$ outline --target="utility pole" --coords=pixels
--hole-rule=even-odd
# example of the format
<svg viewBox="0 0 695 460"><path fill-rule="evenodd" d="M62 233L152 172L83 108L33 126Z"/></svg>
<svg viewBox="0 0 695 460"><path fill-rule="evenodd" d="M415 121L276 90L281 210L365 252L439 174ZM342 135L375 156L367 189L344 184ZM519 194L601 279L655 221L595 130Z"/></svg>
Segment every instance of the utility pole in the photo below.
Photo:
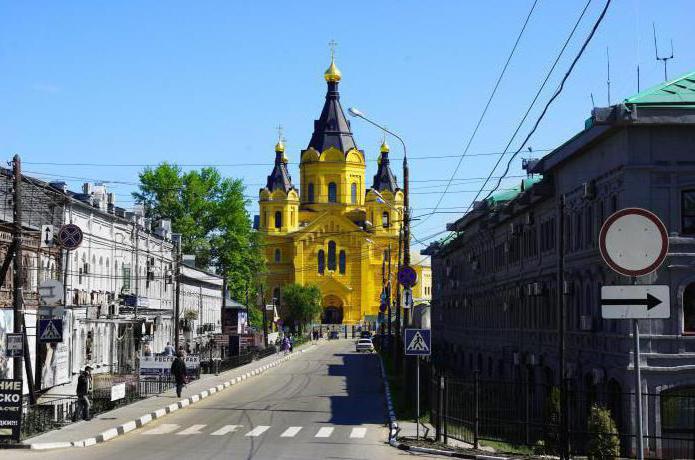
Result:
<svg viewBox="0 0 695 460"><path fill-rule="evenodd" d="M404 205L403 240L403 266L407 267L410 266L410 223L409 200L409 170L407 160L407 155L405 151L405 144L403 144L404 150L403 168L404 186ZM410 326L411 313L408 308L404 308L403 314L404 326Z"/></svg>
<svg viewBox="0 0 695 460"><path fill-rule="evenodd" d="M564 275L564 256L565 250L564 231L565 197L563 193L559 198L558 213L557 248L558 254L557 277L557 299L559 311L558 319L559 323L559 367L560 387L561 449L561 459L569 459L568 412L568 405L567 382L565 374L566 370L566 296L564 286L565 282Z"/></svg>
<svg viewBox="0 0 695 460"><path fill-rule="evenodd" d="M180 301L181 267L180 238L179 237L179 242L176 246L175 251L175 258L176 267L175 280L176 284L175 289L175 306L174 335L175 333L174 342L175 342L174 347L178 354L180 339Z"/></svg>
<svg viewBox="0 0 695 460"><path fill-rule="evenodd" d="M21 189L22 182L21 173L21 161L19 155L15 155L13 159L14 196L13 205L13 244L14 248L13 269L13 333L19 333L22 329L23 322L22 299L22 226ZM13 360L13 378L17 380L22 380L22 357L15 357ZM25 348L24 352L26 355L27 351Z"/></svg>
<svg viewBox="0 0 695 460"><path fill-rule="evenodd" d="M265 303L265 294L264 287L262 284L261 289L262 294L261 297L261 308L263 324L263 332L264 348L268 348L268 343L267 320L267 313Z"/></svg>
<svg viewBox="0 0 695 460"><path fill-rule="evenodd" d="M384 300L386 297L386 261L387 253L388 252L384 251L382 259L382 286L379 315L381 316L382 320L379 329L380 337L381 337L379 346L383 348L385 340L385 325L383 321L386 315L386 312L384 306Z"/></svg>
<svg viewBox="0 0 695 460"><path fill-rule="evenodd" d="M395 318L396 326L396 338L395 342L396 350L396 355L395 364L397 373L400 373L401 337L401 294L400 283L397 278L396 285L396 320ZM400 270L402 263L402 225L399 229L398 250L398 270Z"/></svg>
<svg viewBox="0 0 695 460"><path fill-rule="evenodd" d="M393 338L392 335L392 319L391 296L391 243L389 243L388 248L388 274L386 287L387 315L388 320L387 325L387 332L389 344L389 348Z"/></svg>

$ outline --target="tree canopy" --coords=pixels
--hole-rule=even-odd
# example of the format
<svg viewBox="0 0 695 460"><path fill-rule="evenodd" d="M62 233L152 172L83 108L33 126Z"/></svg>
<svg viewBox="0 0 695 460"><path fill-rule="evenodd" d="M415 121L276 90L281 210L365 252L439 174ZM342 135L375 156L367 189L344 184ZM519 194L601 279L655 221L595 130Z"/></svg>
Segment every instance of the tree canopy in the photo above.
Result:
<svg viewBox="0 0 695 460"><path fill-rule="evenodd" d="M154 219L169 218L172 222L172 232L182 234L182 252L196 255L196 264L203 269L213 269L219 274L227 277L228 289L234 299L245 302L248 287L250 303L255 299L258 288L255 277L264 271L264 261L261 250L260 234L253 231L250 217L246 209L248 202L244 196L244 186L242 180L223 177L215 167L205 167L198 170L183 171L181 167L165 162L154 168L145 168L139 175L139 191L132 194L136 202L144 206L146 217Z"/></svg>
<svg viewBox="0 0 695 460"><path fill-rule="evenodd" d="M319 287L314 284L309 284L304 286L293 283L285 286L282 292L282 303L286 308L289 316L289 320L298 322L302 326L318 319L321 313L321 292Z"/></svg>

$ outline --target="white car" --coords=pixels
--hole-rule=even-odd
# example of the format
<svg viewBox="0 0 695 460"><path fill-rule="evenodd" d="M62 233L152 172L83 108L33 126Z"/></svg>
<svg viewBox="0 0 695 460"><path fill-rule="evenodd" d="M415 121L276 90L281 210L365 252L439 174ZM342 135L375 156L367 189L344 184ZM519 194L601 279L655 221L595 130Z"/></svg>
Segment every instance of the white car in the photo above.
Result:
<svg viewBox="0 0 695 460"><path fill-rule="evenodd" d="M372 352L374 351L374 347L371 339L360 339L356 344L356 352L361 352L363 351Z"/></svg>

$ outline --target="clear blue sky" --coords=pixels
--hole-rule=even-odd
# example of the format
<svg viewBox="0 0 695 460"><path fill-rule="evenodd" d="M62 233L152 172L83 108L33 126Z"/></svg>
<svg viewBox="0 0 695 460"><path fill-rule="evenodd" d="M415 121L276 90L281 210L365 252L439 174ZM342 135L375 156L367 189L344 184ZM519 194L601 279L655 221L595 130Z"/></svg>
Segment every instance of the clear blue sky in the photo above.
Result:
<svg viewBox="0 0 695 460"><path fill-rule="evenodd" d="M307 145L326 92L322 75L329 62L328 41L338 41L337 62L344 75L340 90L344 107L355 106L405 137L411 158L412 202L415 216L429 212L439 195L457 162L456 157L424 160L415 157L461 154L528 10L532 0L412 2L396 1L138 2L0 2L0 153L6 159L19 152L27 173L49 180L64 178L76 190L85 177L110 181L119 205L128 207L140 167L118 165L155 164L165 160L185 164L267 163L263 166L219 167L224 174L245 179L252 214L257 210L256 195L272 164L277 124L284 125L290 162L298 161L299 151ZM655 20L664 50L672 37L677 55L668 68L670 77L695 69L695 48L691 47L693 0L678 0L667 3L632 0L614 0L608 15L561 96L529 144L537 149L555 147L580 130L591 109L591 92L597 105L606 105L606 46L611 52L612 103L636 92L636 65L641 64L642 89L663 80L662 68L654 59L651 22ZM504 147L586 0L540 0L507 74L469 153L499 152ZM541 101L547 100L604 3L594 0ZM461 180L452 186L442 203L443 212L468 204L481 182ZM372 161L376 158L381 134L358 120L352 120L356 141ZM497 156L476 156L465 159L457 179L486 176ZM418 223L414 234L421 239L440 230L459 214L441 213ZM37 163L103 163L111 166L74 166ZM396 140L391 140L393 158L402 156ZM515 161L512 175L521 175L520 161ZM376 162L369 162L368 177L375 173ZM298 179L297 165L292 165L292 176Z"/></svg>

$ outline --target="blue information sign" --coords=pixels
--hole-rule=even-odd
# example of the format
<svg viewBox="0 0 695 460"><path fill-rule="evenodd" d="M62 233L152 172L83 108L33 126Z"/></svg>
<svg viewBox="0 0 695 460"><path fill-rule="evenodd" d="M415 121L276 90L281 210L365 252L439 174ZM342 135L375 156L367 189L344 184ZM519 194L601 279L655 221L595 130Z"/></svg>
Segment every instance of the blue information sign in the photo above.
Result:
<svg viewBox="0 0 695 460"><path fill-rule="evenodd" d="M39 329L38 333L39 343L58 343L63 341L63 319L54 318L52 319L39 319Z"/></svg>
<svg viewBox="0 0 695 460"><path fill-rule="evenodd" d="M405 329L405 356L429 356L431 353L431 329Z"/></svg>

